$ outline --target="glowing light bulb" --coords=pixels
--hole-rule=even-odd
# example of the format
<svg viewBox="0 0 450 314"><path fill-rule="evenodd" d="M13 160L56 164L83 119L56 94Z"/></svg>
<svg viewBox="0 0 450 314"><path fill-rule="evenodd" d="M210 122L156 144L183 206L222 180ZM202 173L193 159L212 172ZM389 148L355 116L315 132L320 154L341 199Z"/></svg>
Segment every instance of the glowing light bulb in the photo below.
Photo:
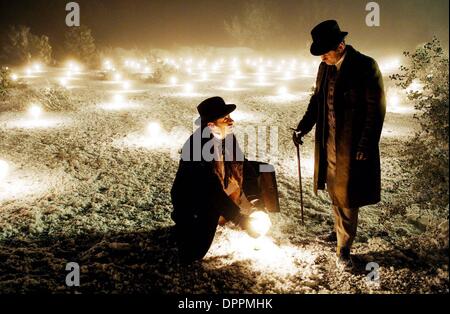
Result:
<svg viewBox="0 0 450 314"><path fill-rule="evenodd" d="M188 94L192 93L194 89L194 86L191 84L189 83L185 85L184 88L184 92Z"/></svg>
<svg viewBox="0 0 450 314"><path fill-rule="evenodd" d="M235 81L230 79L230 80L227 81L227 87L231 89L235 87Z"/></svg>
<svg viewBox="0 0 450 314"><path fill-rule="evenodd" d="M176 85L178 81L177 77L173 76L170 78L170 84L172 85Z"/></svg>
<svg viewBox="0 0 450 314"><path fill-rule="evenodd" d="M114 103L118 104L123 103L125 99L123 95L119 94L115 94L117 95L114 95L113 99Z"/></svg>
<svg viewBox="0 0 450 314"><path fill-rule="evenodd" d="M11 74L11 80L13 81L17 81L18 79L18 78L17 74L13 74L15 73Z"/></svg>
<svg viewBox="0 0 450 314"><path fill-rule="evenodd" d="M41 106L40 106L37 104L33 104L29 107L28 111L29 115L35 119L37 119L41 116L43 111L42 110Z"/></svg>
<svg viewBox="0 0 450 314"><path fill-rule="evenodd" d="M256 211L249 215L251 219L251 226L250 226L255 233L259 234L259 236L264 236L269 230L271 226L271 221L269 217L265 212L261 211Z"/></svg>
<svg viewBox="0 0 450 314"><path fill-rule="evenodd" d="M265 76L261 75L259 75L258 78L258 83L260 84L264 84L266 80Z"/></svg>
<svg viewBox="0 0 450 314"><path fill-rule="evenodd" d="M9 172L9 166L7 162L3 160L0 160L0 183L6 178Z"/></svg>
<svg viewBox="0 0 450 314"><path fill-rule="evenodd" d="M285 79L288 80L292 79L292 73L289 71L287 71L284 76Z"/></svg>
<svg viewBox="0 0 450 314"><path fill-rule="evenodd" d="M152 137L156 137L160 135L161 133L161 127L159 123L157 122L150 122L147 126L147 134Z"/></svg>
<svg viewBox="0 0 450 314"><path fill-rule="evenodd" d="M122 84L123 89L127 90L130 89L131 85L131 83L127 81Z"/></svg>
<svg viewBox="0 0 450 314"><path fill-rule="evenodd" d="M288 93L288 88L284 86L282 86L278 88L278 95L283 96L287 95Z"/></svg>
<svg viewBox="0 0 450 314"><path fill-rule="evenodd" d="M120 81L122 79L122 75L119 73L115 73L114 76L114 80L116 81Z"/></svg>
<svg viewBox="0 0 450 314"><path fill-rule="evenodd" d="M39 72L40 72L42 68L41 64L37 63L34 63L33 66L32 65L34 71Z"/></svg>
<svg viewBox="0 0 450 314"><path fill-rule="evenodd" d="M62 87L67 87L68 83L68 79L66 78L60 78L59 82Z"/></svg>

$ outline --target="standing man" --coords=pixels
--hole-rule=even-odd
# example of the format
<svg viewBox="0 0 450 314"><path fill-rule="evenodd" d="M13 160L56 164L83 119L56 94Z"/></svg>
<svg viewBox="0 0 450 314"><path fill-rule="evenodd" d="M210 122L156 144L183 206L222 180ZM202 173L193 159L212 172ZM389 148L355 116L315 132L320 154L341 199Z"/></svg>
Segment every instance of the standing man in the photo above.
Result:
<svg viewBox="0 0 450 314"><path fill-rule="evenodd" d="M313 41L310 51L312 55L321 57L322 62L318 71L315 90L305 113L293 135L294 144L299 145L303 136L310 132L315 125L315 147L314 192L326 189L331 199L335 222L334 231L330 234L320 237L322 241L337 242L337 256L336 263L338 268L349 271L354 267L349 253L357 231L358 213L360 207L380 202L381 186L379 142L385 115L386 104L382 76L375 60L358 52L344 40L348 33L341 31L336 21L328 20L317 25L311 32Z"/></svg>

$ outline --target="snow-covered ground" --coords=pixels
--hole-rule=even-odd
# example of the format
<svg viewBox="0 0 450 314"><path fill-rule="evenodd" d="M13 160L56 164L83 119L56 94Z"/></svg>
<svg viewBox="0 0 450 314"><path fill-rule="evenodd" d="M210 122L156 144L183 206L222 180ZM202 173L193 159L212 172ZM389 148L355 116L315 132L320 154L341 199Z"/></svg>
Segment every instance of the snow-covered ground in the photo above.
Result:
<svg viewBox="0 0 450 314"><path fill-rule="evenodd" d="M43 104L44 112L39 116L32 116L26 110L30 103L20 90L0 103L0 159L8 165L0 184L0 292L84 292L245 293L421 293L448 292L448 221L442 218L422 215L418 204L407 209L406 219L388 216L389 209L408 197L407 179L400 166L399 146L418 128L410 104L388 108L381 145L383 186L383 202L362 209L354 252L356 269L352 274L339 272L334 265L334 248L317 242L314 237L331 229L332 218L328 196L323 192L317 197L312 193L313 136L309 134L302 148L302 157L305 210L305 225L301 224L295 149L291 142L291 127L295 127L305 110L315 78L311 75L268 73L263 79L248 73L230 83L223 72L211 74L207 80L194 74L188 87L186 79L176 84L148 84L131 80L129 86L113 81L97 80L95 73L81 73L67 82L67 90L62 91L66 101L55 110L50 104ZM281 213L271 214L272 228L263 239L255 240L232 225L219 226L213 245L203 261L186 267L178 263L172 233L170 190L178 165L178 151L193 129L197 104L204 98L220 95L228 102L237 104L235 115L237 135L260 128L277 139L277 149L256 155L257 160L274 163L279 186ZM58 83L59 68L22 78L33 90ZM75 261L81 266L81 287L71 289L65 285L66 265ZM439 237L424 251L419 239L430 239L427 228L429 224L438 225ZM379 282L366 280L378 270ZM386 77L387 88L394 88ZM245 147L248 156L253 148Z"/></svg>

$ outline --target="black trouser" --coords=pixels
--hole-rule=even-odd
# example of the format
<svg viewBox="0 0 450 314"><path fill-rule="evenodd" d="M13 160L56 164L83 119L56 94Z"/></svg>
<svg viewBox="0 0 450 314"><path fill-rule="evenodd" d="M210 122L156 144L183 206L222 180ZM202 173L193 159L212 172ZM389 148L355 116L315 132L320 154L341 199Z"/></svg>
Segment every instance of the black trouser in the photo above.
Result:
<svg viewBox="0 0 450 314"><path fill-rule="evenodd" d="M196 260L201 260L207 253L211 245L214 238L220 215L212 213L208 213L207 215L199 215L195 218L188 219L180 221L176 224L175 229L180 260L183 263L190 263Z"/></svg>

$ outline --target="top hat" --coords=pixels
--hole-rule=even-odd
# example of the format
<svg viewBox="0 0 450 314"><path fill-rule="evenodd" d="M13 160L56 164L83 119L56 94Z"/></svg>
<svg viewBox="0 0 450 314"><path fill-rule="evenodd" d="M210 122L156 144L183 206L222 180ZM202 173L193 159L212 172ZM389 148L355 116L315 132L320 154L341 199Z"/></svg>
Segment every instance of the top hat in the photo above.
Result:
<svg viewBox="0 0 450 314"><path fill-rule="evenodd" d="M344 39L348 34L348 32L341 32L337 21L333 20L327 20L317 25L311 32L313 42L311 46L310 51L312 55L319 56L337 48L338 46Z"/></svg>
<svg viewBox="0 0 450 314"><path fill-rule="evenodd" d="M206 122L211 122L226 116L232 112L236 109L236 105L232 104L226 104L224 100L220 97L212 97L205 100L200 103L197 107L197 109L200 115L201 122L208 123Z"/></svg>

